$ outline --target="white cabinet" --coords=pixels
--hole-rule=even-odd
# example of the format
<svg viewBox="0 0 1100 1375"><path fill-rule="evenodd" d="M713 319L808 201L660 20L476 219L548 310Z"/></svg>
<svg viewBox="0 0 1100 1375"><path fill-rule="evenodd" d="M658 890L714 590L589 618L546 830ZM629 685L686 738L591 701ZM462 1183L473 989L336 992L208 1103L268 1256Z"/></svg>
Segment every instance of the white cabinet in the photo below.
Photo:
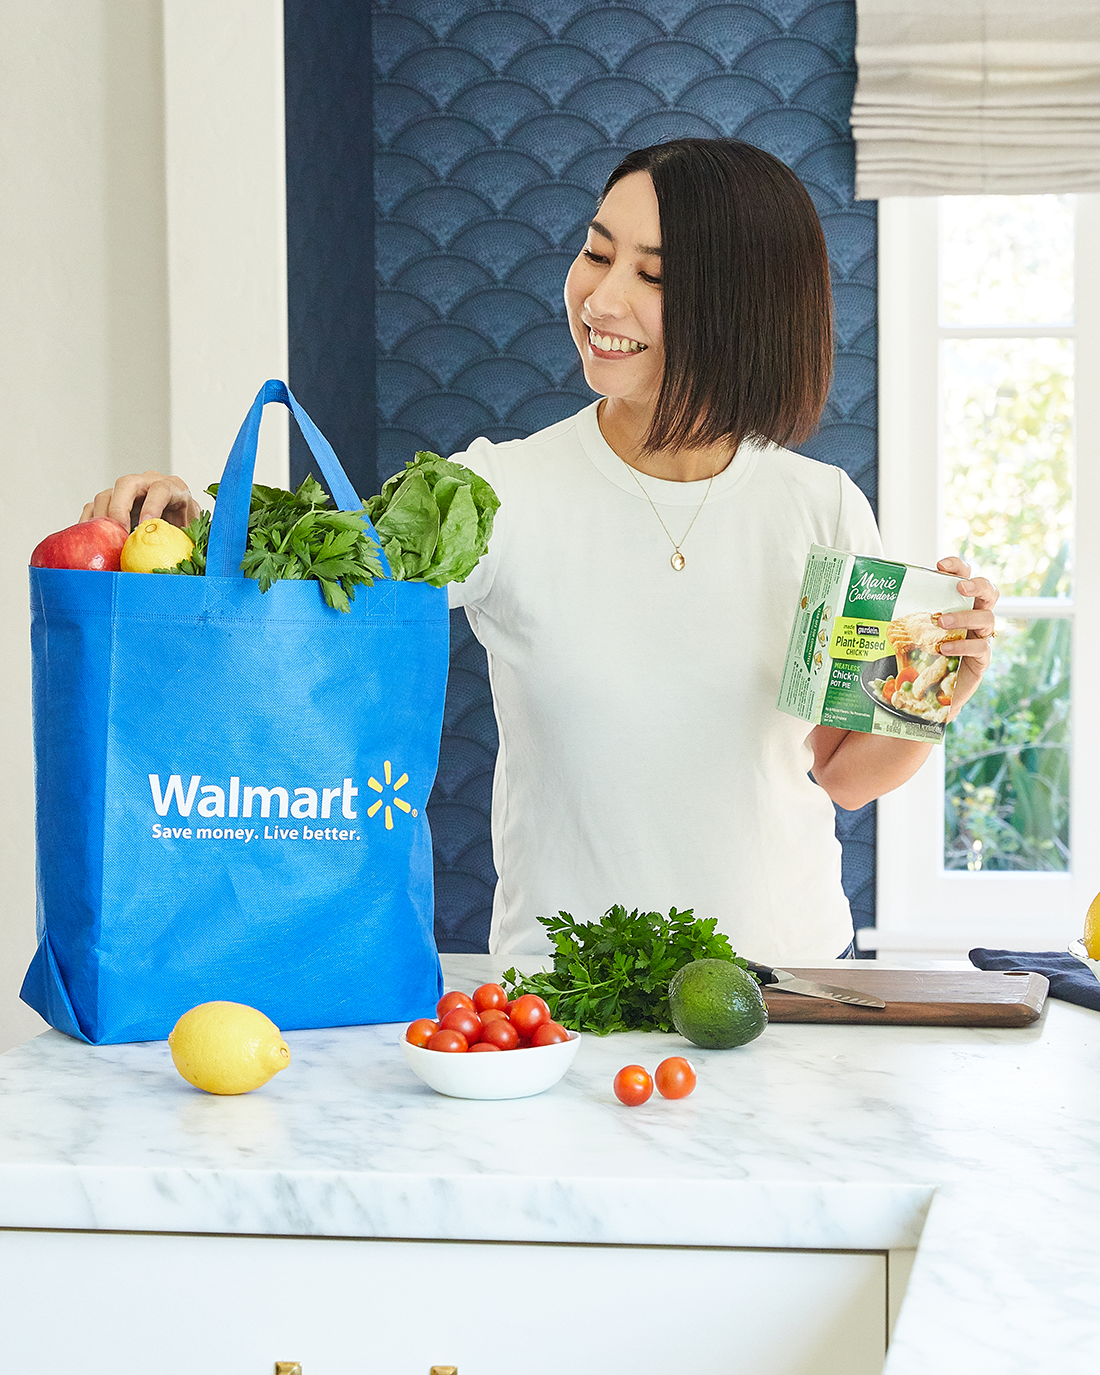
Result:
<svg viewBox="0 0 1100 1375"><path fill-rule="evenodd" d="M854 1252L214 1236L0 1230L0 1319L5 1369L47 1375L270 1375L277 1360L302 1362L303 1375L426 1375L433 1364L456 1365L461 1375L760 1375L878 1375L884 1359L887 1323L887 1256L881 1252Z"/></svg>

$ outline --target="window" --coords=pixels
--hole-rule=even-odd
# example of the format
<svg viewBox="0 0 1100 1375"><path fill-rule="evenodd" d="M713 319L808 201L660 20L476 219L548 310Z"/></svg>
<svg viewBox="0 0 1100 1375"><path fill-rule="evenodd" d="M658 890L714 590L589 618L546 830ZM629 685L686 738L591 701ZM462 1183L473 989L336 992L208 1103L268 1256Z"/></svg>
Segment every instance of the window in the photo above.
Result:
<svg viewBox="0 0 1100 1375"><path fill-rule="evenodd" d="M1100 519L1100 333L1100 274L1075 246L1098 241L1100 195L894 198L880 202L880 523L887 555L928 566L948 552L959 552L1001 589L994 668L918 777L879 803L878 927L861 941L884 954L958 955L974 945L1038 949L1060 947L1081 930L1085 909L1100 887L1100 807L1093 797L1100 752L1090 711L1100 652L1100 542L1089 537Z"/></svg>

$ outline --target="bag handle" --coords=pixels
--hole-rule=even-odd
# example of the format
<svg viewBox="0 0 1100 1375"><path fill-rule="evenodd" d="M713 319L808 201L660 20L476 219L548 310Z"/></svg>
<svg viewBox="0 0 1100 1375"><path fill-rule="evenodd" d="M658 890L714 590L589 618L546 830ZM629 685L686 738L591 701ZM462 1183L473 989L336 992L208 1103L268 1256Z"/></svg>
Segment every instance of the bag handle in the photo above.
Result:
<svg viewBox="0 0 1100 1375"><path fill-rule="evenodd" d="M208 541L207 574L217 577L245 577L240 567L246 550L251 497L260 423L265 404L275 402L287 406L319 467L339 510L361 512L366 532L376 541L385 577L390 578L392 573L375 530L331 446L293 396L285 382L271 378L261 387L238 433L224 468L212 517Z"/></svg>

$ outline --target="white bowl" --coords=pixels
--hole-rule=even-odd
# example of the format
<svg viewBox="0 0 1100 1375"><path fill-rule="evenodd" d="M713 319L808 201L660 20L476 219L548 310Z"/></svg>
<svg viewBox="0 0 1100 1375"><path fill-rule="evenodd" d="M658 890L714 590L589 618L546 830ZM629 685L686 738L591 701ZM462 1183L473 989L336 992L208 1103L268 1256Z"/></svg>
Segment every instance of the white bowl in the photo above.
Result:
<svg viewBox="0 0 1100 1375"><path fill-rule="evenodd" d="M402 1037L401 1045L408 1065L425 1084L443 1095L472 1099L506 1099L530 1096L543 1092L559 1081L567 1071L579 1048L581 1038L579 1033L570 1031L568 1041L546 1046L496 1052L457 1053L433 1051L413 1045Z"/></svg>
<svg viewBox="0 0 1100 1375"><path fill-rule="evenodd" d="M1095 977L1100 981L1100 961L1089 958L1082 939L1072 941L1068 948L1069 953L1089 968Z"/></svg>

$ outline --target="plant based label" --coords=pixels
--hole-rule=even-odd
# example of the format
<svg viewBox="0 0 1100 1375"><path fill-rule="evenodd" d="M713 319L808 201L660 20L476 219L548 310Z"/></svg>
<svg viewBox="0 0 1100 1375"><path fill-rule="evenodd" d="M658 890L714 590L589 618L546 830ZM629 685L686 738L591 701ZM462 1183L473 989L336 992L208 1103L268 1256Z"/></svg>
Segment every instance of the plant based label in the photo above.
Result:
<svg viewBox="0 0 1100 1375"><path fill-rule="evenodd" d="M959 660L950 654L950 633L938 627L938 613L971 608L974 603L957 592L957 578L920 567L814 546L808 556L789 642L778 707L785 712L816 724L908 739L939 740L943 735Z"/></svg>
<svg viewBox="0 0 1100 1375"><path fill-rule="evenodd" d="M887 634L889 622L873 621L848 617L838 617L834 623L828 647L829 654L834 658L867 662L876 660L891 652Z"/></svg>

